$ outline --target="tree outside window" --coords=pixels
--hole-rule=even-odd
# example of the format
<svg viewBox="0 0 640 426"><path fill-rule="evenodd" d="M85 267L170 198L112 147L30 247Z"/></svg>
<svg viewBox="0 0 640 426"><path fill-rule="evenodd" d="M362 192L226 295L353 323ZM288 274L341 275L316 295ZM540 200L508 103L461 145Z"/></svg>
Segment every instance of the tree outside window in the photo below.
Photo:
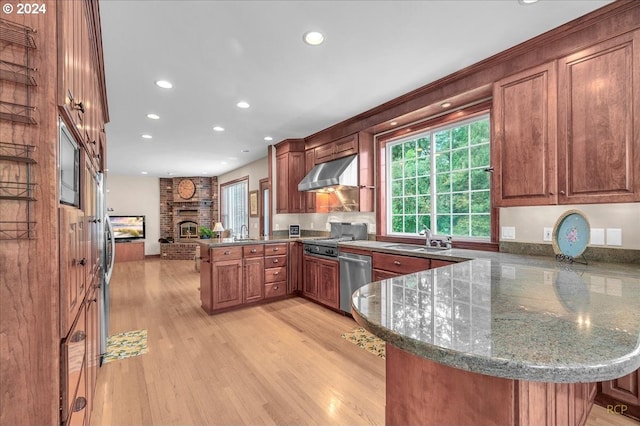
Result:
<svg viewBox="0 0 640 426"><path fill-rule="evenodd" d="M387 167L388 221L387 228L390 234L416 234L427 226L434 234L487 239L491 236L490 177L485 169L489 167L490 155L490 117L486 114L466 121L432 129L416 135L387 144Z"/></svg>

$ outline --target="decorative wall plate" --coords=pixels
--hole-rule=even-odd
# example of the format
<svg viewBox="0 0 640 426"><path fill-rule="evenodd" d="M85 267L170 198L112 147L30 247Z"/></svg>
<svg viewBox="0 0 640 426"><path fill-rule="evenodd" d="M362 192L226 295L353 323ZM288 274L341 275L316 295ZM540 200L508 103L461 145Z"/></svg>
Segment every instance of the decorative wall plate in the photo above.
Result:
<svg viewBox="0 0 640 426"><path fill-rule="evenodd" d="M555 225L553 233L553 248L556 255L562 255L575 258L581 255L586 248L590 240L590 226L584 214L577 210L569 210L560 216Z"/></svg>

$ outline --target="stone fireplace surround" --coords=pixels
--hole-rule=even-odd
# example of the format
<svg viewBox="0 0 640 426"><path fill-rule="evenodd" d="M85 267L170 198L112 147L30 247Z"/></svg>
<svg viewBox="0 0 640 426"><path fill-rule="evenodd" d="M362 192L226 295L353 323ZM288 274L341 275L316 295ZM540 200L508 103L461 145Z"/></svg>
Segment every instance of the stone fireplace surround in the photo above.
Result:
<svg viewBox="0 0 640 426"><path fill-rule="evenodd" d="M162 259L183 260L189 260L194 258L196 251L197 243L187 238L180 238L180 225L189 222L193 222L196 229L202 226L212 228L219 215L218 184L218 177L178 177L174 178L161 178L159 183L160 187L160 234L162 239L173 239L171 243L160 243ZM187 178L193 180L196 185L196 193L190 200L184 200L179 197L177 191L178 182Z"/></svg>

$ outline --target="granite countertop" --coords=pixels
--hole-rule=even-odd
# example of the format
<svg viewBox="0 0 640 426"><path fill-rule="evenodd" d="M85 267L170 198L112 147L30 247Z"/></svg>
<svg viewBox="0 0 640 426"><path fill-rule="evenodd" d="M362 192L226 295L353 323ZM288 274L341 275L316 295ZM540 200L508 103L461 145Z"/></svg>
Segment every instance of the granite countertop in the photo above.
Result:
<svg viewBox="0 0 640 426"><path fill-rule="evenodd" d="M626 375L640 367L640 269L635 265L592 263L587 265L560 263L551 258L454 249L440 252L418 253L385 248L391 243L364 241L339 244L375 251L459 261L460 263L368 284L353 294L352 312L359 323L378 337L404 350L434 361L467 371L519 380L551 382L592 382L609 380Z"/></svg>
<svg viewBox="0 0 640 426"><path fill-rule="evenodd" d="M232 238L224 238L220 239L216 238L194 240L200 244L211 248L243 245L260 244L276 243L297 242L295 241L301 242L307 240L319 239L319 237L297 237L293 238L285 237L257 237L259 238L242 239L236 240Z"/></svg>

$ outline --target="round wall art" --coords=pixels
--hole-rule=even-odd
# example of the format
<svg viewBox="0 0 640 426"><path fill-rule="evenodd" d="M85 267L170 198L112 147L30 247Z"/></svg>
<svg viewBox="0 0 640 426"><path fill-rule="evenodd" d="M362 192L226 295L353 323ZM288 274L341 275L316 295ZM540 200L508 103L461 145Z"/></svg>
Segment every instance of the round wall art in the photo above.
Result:
<svg viewBox="0 0 640 426"><path fill-rule="evenodd" d="M586 248L590 240L590 226L588 221L584 214L577 210L568 210L559 217L555 225L553 233L553 239L552 243L555 254L573 258L580 256Z"/></svg>

